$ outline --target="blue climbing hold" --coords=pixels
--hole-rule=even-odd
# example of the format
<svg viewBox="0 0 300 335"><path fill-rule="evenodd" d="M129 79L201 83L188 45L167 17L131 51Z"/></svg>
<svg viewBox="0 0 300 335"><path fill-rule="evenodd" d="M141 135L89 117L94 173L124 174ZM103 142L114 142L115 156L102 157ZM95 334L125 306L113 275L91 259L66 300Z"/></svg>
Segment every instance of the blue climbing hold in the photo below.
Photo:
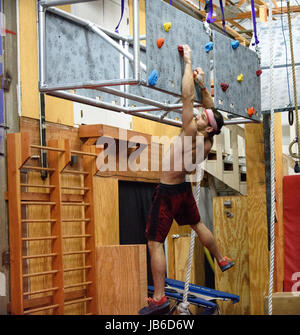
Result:
<svg viewBox="0 0 300 335"><path fill-rule="evenodd" d="M213 49L213 42L209 42L205 45L205 49L207 53Z"/></svg>
<svg viewBox="0 0 300 335"><path fill-rule="evenodd" d="M150 75L149 74L148 81L149 85L153 86L156 85L158 78L158 72L157 70L153 70Z"/></svg>
<svg viewBox="0 0 300 335"><path fill-rule="evenodd" d="M239 41L233 41L232 40L231 45L233 49L237 49L238 48L240 44Z"/></svg>

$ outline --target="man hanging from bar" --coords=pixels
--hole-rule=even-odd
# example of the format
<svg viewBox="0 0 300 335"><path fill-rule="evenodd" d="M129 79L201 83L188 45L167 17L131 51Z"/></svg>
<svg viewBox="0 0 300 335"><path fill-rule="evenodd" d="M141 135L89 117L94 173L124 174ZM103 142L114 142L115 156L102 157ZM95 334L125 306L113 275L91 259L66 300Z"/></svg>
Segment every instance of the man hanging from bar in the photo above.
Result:
<svg viewBox="0 0 300 335"><path fill-rule="evenodd" d="M195 170L195 166L205 159L212 148L214 135L219 135L224 122L222 115L214 107L213 100L204 85L204 73L201 68L192 69L192 51L188 45L183 45L185 68L182 80L182 101L183 105L182 120L182 129L177 141L171 144L169 151L165 154L162 161L163 167L160 182L155 191L146 227L146 236L151 259L151 268L154 285L153 297L148 299L148 305L139 311L139 315L163 314L169 311L169 303L164 291L165 284L166 262L163 246L174 218L179 225L190 225L195 231L201 242L213 255L222 271L230 269L235 263L222 255L211 232L201 220L189 180L189 174ZM203 107L197 110L198 114L194 116L194 79L202 91L202 101ZM187 157L192 157L192 162L187 162Z"/></svg>

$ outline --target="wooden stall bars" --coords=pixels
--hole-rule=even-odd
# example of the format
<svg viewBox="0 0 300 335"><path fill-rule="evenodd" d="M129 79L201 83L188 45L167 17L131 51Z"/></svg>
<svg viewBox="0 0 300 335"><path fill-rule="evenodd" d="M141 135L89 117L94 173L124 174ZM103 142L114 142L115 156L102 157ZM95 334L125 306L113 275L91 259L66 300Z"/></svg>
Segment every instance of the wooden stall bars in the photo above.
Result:
<svg viewBox="0 0 300 335"><path fill-rule="evenodd" d="M71 151L69 140L50 140L47 147L30 145L29 133L17 133L7 135L8 167L8 190L10 237L11 287L11 294L10 313L15 314L97 314L97 301L95 271L95 245L93 207L93 176L96 172L95 165L96 154L92 152ZM25 164L31 157L31 149L40 149L48 151L48 168ZM21 174L25 171L47 171L48 175L47 180L42 183L28 175L28 180L33 179L34 183L21 181ZM83 156L85 171L67 167L71 161L71 154ZM83 185L69 186L62 185L66 175L83 176ZM66 214L75 212L74 208L85 208L79 211L79 215L66 217ZM79 309L69 309L74 305L82 305ZM33 188L43 192L27 192ZM40 227L33 231L32 226ZM43 212L35 209L42 207ZM80 226L74 230L75 224ZM70 207L71 211L65 211ZM25 207L26 211L21 209Z"/></svg>

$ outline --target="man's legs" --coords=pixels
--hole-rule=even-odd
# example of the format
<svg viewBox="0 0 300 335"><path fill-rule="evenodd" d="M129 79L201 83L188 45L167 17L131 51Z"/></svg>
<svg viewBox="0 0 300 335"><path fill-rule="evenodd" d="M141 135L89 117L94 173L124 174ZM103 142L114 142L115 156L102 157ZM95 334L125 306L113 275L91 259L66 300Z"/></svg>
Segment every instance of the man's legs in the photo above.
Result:
<svg viewBox="0 0 300 335"><path fill-rule="evenodd" d="M192 227L198 236L200 241L211 253L214 256L218 263L222 261L223 257L220 252L214 237L210 230L201 222L197 223L199 224L191 225L191 229Z"/></svg>
<svg viewBox="0 0 300 335"><path fill-rule="evenodd" d="M163 247L163 243L158 242L154 241L148 241L148 245L150 256L151 264L151 268L154 285L154 290L153 299L157 301L159 301L164 295L165 278L166 268L166 260Z"/></svg>

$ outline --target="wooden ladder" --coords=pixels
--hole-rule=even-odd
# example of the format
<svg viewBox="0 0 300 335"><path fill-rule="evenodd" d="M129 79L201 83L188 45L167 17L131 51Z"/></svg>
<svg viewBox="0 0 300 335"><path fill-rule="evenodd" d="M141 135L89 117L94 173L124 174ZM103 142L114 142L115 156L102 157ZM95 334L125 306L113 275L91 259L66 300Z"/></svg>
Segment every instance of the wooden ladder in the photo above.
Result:
<svg viewBox="0 0 300 335"><path fill-rule="evenodd" d="M94 213L93 188L93 177L96 172L96 166L95 161L97 156L92 146L86 148L88 152L71 150L69 140L52 140L48 142L48 146L31 145L28 133L7 134L8 188L8 192L10 251L11 296L10 314L49 314L64 315L66 306L74 304L83 304L83 314L98 314L96 278L95 271L96 267ZM21 182L21 174L25 171L46 171L49 175L47 184L31 184ZM31 149L48 150L48 168L28 164L32 156ZM41 206L49 208L50 218L28 218L23 208L29 209L31 206ZM81 176L84 184L80 187L62 186L62 177L66 174ZM83 214L81 218L63 218L63 206L81 206ZM28 226L33 224L48 225L50 234L42 236L33 236L28 233ZM78 270L84 280L76 283L66 284L64 275ZM64 250L64 240L82 240L80 250ZM67 167L71 161L71 155L81 156L83 170L77 170ZM65 226L71 223L80 225L81 234L63 234ZM51 278L46 280L47 286L37 290L31 290L31 282L40 277L42 281L44 277ZM49 265L46 270L35 272L28 264L33 261ZM68 259L71 255L82 255L82 265L73 267ZM32 254L30 244L38 241L45 244L45 248L41 248L41 252ZM64 194L61 190L69 190L80 191L80 194ZM33 188L41 189L49 192L27 192Z"/></svg>

